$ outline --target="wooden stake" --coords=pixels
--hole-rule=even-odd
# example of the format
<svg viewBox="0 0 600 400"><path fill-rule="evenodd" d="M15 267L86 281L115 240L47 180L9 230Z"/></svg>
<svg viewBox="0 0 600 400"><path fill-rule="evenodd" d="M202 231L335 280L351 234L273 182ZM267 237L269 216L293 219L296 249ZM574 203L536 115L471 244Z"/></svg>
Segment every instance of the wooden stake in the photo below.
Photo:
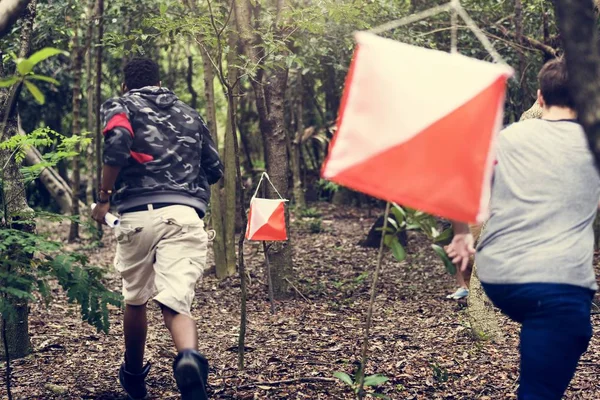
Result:
<svg viewBox="0 0 600 400"><path fill-rule="evenodd" d="M362 350L360 371L358 371L359 377L359 386L358 393L359 399L364 399L364 382L367 357L369 335L371 323L378 279L383 257L384 243L390 210L390 202L387 202L385 211L383 228L377 262L373 277L371 289L370 300L367 313L367 319L365 325L363 344Z"/></svg>
<svg viewBox="0 0 600 400"><path fill-rule="evenodd" d="M277 314L276 313L274 302L274 296L270 266L268 252L271 246L272 245L267 245L266 241L263 241L263 249L265 258L266 274L267 276L268 294L270 305L270 310L273 315Z"/></svg>

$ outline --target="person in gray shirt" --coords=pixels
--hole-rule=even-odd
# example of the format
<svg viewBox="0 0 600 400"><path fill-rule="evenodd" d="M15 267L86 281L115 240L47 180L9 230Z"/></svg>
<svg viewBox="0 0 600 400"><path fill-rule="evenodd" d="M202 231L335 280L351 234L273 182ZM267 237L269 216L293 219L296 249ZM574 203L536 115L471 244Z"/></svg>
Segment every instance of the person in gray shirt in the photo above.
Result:
<svg viewBox="0 0 600 400"><path fill-rule="evenodd" d="M569 91L566 64L562 59L549 61L539 73L538 102L543 110L541 119L531 119L513 124L500 132L496 145L496 161L490 203L490 215L475 252L473 238L466 224L454 222L455 237L447 250L454 262L465 268L471 255L475 254L479 277L487 294L494 304L512 319L522 324L520 339L521 366L519 400L546 400L561 399L575 373L580 357L587 349L592 333L590 318L592 300L597 287L593 266L594 221L600 198L600 178L583 129L578 123L573 101Z"/></svg>

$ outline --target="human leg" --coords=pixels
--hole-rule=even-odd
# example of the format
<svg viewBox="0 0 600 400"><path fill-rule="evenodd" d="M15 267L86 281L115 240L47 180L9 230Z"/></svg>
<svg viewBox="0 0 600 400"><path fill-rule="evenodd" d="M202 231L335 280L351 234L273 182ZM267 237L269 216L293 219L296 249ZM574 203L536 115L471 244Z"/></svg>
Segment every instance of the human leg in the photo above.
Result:
<svg viewBox="0 0 600 400"><path fill-rule="evenodd" d="M162 227L163 233L162 238L157 247L156 260L154 266L156 277L155 281L159 294L153 299L160 304L165 324L171 334L178 353L173 365L174 375L183 400L201 400L208 399L206 390L208 377L208 363L205 357L197 352L198 344L196 325L191 316L190 311L195 292L195 285L202 275L206 259L208 239L201 220L192 208L186 207L176 207L158 210L163 212L161 218L164 223Z"/></svg>
<svg viewBox="0 0 600 400"><path fill-rule="evenodd" d="M115 230L118 244L115 259L115 266L123 280L123 295L125 303L124 322L125 360L119 371L119 380L129 399L144 399L147 395L145 380L150 368L150 364L143 365L147 331L146 303L154 292L153 250L153 229L145 213L124 214L121 219L121 225Z"/></svg>
<svg viewBox="0 0 600 400"><path fill-rule="evenodd" d="M522 323L520 350L521 354L519 400L546 400L561 399L575 373L579 359L586 350L592 334L590 315L592 292L587 289L568 285L535 283L516 285L494 285L484 284L484 288L490 298L503 312L516 321Z"/></svg>
<svg viewBox="0 0 600 400"><path fill-rule="evenodd" d="M520 346L521 360L520 368L521 372L518 400L560 400L574 375L580 358L587 348L591 335L566 331L562 331L551 326L540 326L528 320L523 324L521 332L521 342Z"/></svg>
<svg viewBox="0 0 600 400"><path fill-rule="evenodd" d="M147 333L146 303L138 306L132 305L126 305L124 315L124 327L123 325L126 354L126 367L127 371L137 375L143 370L143 362Z"/></svg>
<svg viewBox="0 0 600 400"><path fill-rule="evenodd" d="M198 350L198 341L196 325L194 320L187 315L179 313L163 305L161 305L164 321L167 328L170 332L175 346L179 352L188 349Z"/></svg>

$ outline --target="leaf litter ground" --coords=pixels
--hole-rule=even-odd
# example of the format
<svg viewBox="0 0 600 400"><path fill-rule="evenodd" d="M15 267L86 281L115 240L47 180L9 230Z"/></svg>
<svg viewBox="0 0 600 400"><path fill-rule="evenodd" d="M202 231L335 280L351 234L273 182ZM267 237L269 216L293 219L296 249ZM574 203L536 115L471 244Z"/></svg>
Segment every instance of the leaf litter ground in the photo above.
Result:
<svg viewBox="0 0 600 400"><path fill-rule="evenodd" d="M353 375L358 364L372 272L378 251L357 246L357 242L365 237L377 214L358 209L320 205L323 233L310 233L310 220L293 219L295 298L276 304L277 314L271 316L266 292L261 244L248 244L245 250L249 267L248 319L246 369L238 373L236 352L239 317L239 279L235 277L222 281L210 276L197 285L193 314L197 320L201 351L211 362L210 381L213 399L353 399L351 389L332 377L334 372L341 371ZM518 377L518 326L500 315L501 325L508 339L502 344L474 341L469 332L464 303L445 299L454 289L453 278L446 273L424 237L411 235L407 260L399 265L390 254L386 255L375 305L367 374L383 374L390 380L375 390L393 399L515 399ZM54 288L55 300L47 307L39 302L31 305L30 330L33 354L13 363L13 393L15 399L126 399L115 378L123 356L121 309L111 308L111 332L106 335L81 322L76 307L67 303L64 293ZM172 362L175 352L168 333L162 324L158 308L153 303L149 309L147 357L152 364L148 387L152 399L177 399L178 395L172 374ZM567 393L567 399L600 399L600 337L595 336ZM108 268L107 285L114 290L120 290L120 282L111 266L116 244L107 227L103 248L84 250L96 264ZM40 227L66 238L68 225ZM593 316L594 328L600 327L600 316ZM7 398L2 381L0 398ZM4 377L4 364L0 364L0 375ZM82 250L89 243L74 246Z"/></svg>

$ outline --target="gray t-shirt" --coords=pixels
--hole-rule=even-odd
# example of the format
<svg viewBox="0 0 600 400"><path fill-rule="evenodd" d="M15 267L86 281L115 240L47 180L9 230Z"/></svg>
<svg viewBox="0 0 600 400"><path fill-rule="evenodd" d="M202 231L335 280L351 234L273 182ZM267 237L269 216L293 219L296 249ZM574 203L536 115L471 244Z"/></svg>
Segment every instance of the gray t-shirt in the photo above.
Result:
<svg viewBox="0 0 600 400"><path fill-rule="evenodd" d="M485 283L564 283L597 290L593 266L593 247L594 239L593 224L600 198L600 179L582 127L573 121L552 121L533 119L513 124L500 133L497 145L497 163L495 167L491 196L491 214L481 238L476 256L476 261L480 280Z"/></svg>

